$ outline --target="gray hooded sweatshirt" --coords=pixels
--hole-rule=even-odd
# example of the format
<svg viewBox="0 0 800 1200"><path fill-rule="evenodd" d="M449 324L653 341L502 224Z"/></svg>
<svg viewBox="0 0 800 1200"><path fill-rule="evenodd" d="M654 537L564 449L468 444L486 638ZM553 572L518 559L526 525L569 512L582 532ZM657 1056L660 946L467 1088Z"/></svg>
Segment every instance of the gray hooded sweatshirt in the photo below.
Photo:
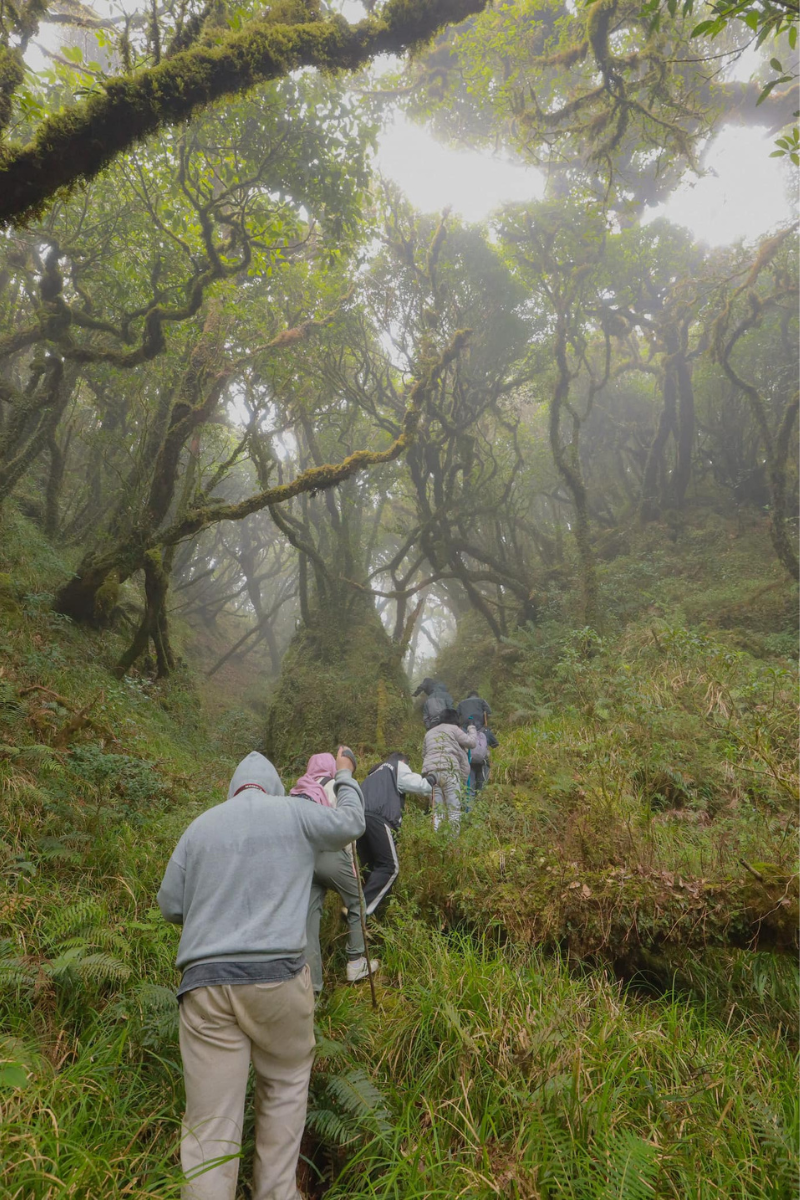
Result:
<svg viewBox="0 0 800 1200"><path fill-rule="evenodd" d="M167 867L157 900L164 919L183 926L176 963L181 970L206 963L254 963L300 956L306 945L305 926L316 851L339 850L362 835L365 828L361 791L348 769L336 772L337 808L322 807L303 797L287 796L275 769L265 756L253 751L239 764L231 780L227 800L201 814L184 832Z"/></svg>

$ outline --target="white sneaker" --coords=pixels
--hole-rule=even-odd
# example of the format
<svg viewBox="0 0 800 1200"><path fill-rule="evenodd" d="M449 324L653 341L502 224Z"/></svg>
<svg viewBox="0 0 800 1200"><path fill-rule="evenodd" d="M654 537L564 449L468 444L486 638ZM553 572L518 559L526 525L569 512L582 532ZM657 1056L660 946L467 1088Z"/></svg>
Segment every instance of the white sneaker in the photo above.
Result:
<svg viewBox="0 0 800 1200"><path fill-rule="evenodd" d="M369 971L366 957L363 956L357 959L348 961L346 969L346 977L348 982L353 983L364 979L368 977ZM374 975L380 967L379 960L371 960L369 966Z"/></svg>

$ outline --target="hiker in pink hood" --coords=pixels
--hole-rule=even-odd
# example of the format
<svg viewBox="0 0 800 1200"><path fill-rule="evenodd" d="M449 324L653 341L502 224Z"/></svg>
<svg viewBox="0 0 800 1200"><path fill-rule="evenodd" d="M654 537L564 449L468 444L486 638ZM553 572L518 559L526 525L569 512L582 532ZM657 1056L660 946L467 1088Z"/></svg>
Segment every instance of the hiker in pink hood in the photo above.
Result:
<svg viewBox="0 0 800 1200"><path fill-rule="evenodd" d="M329 807L333 806L325 788L325 784L333 780L336 768L334 756L329 753L319 753L311 756L308 762L306 773L297 780L297 784L290 791L290 795L303 795L317 803Z"/></svg>
<svg viewBox="0 0 800 1200"><path fill-rule="evenodd" d="M350 847L343 850L317 853L316 857L306 925L306 957L310 967L314 992L320 994L323 985L322 964L319 937L320 924L326 891L330 888L338 893L346 911L348 930L347 957L347 982L355 982L369 976L361 923L360 898L356 871ZM320 805L336 807L336 797L333 784L336 766L334 756L329 753L319 753L311 756L305 773L291 790L290 795L304 798ZM374 960L371 967L375 972L380 964Z"/></svg>

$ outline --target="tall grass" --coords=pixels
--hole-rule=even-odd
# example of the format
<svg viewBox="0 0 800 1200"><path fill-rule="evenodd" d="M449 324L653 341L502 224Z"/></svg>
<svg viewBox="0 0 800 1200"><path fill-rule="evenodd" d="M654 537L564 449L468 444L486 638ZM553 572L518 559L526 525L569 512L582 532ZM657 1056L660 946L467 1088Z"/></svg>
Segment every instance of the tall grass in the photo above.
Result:
<svg viewBox="0 0 800 1200"><path fill-rule="evenodd" d="M783 660L755 660L725 638L660 613L599 642L553 627L528 633L502 648L508 709L493 778L457 839L409 807L401 844L402 874L394 907L381 930L379 1010L371 1012L366 988L333 990L318 1011L320 1055L312 1080L305 1186L315 1200L385 1200L613 1200L787 1200L797 1194L796 965L786 958L717 946L667 960L675 985L658 999L621 985L608 971L524 945L537 914L552 948L564 943L563 895L575 879L621 879L636 899L637 881L674 876L720 884L742 877L742 857L767 879L790 872L794 855L793 710ZM177 1159L182 1092L174 995L176 934L152 907L161 874L178 835L198 811L221 798L232 763L203 722L201 698L188 674L162 686L140 679L118 684L108 674L124 638L77 629L53 615L47 598L68 568L26 522L8 521L0 543L0 609L4 621L0 691L0 1196L15 1200L171 1200L180 1187ZM56 736L74 710L93 698L96 723L61 747ZM329 986L343 965L334 930ZM244 1158L252 1155L252 1129L247 1126Z"/></svg>
<svg viewBox="0 0 800 1200"><path fill-rule="evenodd" d="M397 1113L391 1134L370 1141L352 1157L328 1192L329 1199L504 1197L585 1200L635 1197L786 1199L796 1196L798 1112L794 1058L780 1039L722 1025L679 997L649 1002L626 995L619 984L602 972L573 973L560 961L507 949L461 934L437 934L417 919L396 915L386 929L382 951L387 985L380 992L380 1011L372 1017L365 996L339 990L329 1004L326 1019L330 1036L343 1037L356 1025L369 1029L360 1053Z"/></svg>

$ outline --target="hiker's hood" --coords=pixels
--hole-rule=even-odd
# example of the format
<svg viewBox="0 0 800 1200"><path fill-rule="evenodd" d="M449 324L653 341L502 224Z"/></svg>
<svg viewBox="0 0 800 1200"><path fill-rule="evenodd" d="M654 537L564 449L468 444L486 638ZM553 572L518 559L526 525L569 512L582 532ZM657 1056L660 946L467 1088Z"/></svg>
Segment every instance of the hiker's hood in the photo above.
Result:
<svg viewBox="0 0 800 1200"><path fill-rule="evenodd" d="M233 774L228 791L228 799L232 798L239 789L249 784L259 785L269 795L282 797L285 793L284 787L274 766L265 756L257 752L251 752L240 762Z"/></svg>
<svg viewBox="0 0 800 1200"><path fill-rule="evenodd" d="M324 806L331 806L321 779L330 778L336 775L336 761L333 755L329 753L319 753L311 756L308 762L306 773L297 780L297 784L290 791L290 795L306 795L312 800Z"/></svg>

